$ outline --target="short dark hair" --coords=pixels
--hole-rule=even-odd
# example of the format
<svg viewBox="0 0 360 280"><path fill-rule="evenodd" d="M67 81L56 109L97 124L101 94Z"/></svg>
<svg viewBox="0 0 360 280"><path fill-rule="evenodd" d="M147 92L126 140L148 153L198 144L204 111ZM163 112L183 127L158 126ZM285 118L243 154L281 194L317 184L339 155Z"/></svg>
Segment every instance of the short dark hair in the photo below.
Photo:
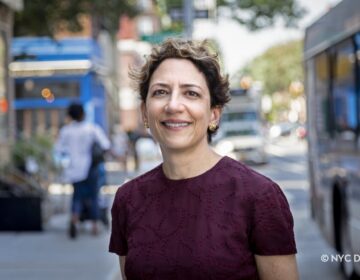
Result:
<svg viewBox="0 0 360 280"><path fill-rule="evenodd" d="M139 91L141 100L145 103L148 92L151 77L157 68L165 59L172 58L186 59L191 61L199 71L204 74L210 94L211 108L220 107L222 108L230 100L228 75L222 75L219 61L218 54L210 51L209 43L205 40L200 42L196 42L192 40L186 40L178 38L169 38L161 44L152 48L151 54L147 56L145 64L139 69L130 68L130 76L135 83L136 90ZM218 126L213 132L208 129L208 142L211 142L211 136L216 133Z"/></svg>
<svg viewBox="0 0 360 280"><path fill-rule="evenodd" d="M67 113L73 120L78 121L82 121L84 118L85 114L84 109L82 105L78 103L71 103L67 110Z"/></svg>

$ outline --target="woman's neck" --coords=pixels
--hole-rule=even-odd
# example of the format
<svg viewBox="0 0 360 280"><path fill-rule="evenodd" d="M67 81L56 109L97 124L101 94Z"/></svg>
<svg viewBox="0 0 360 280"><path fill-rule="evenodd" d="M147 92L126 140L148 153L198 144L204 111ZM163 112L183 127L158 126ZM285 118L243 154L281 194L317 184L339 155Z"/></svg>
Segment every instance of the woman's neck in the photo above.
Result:
<svg viewBox="0 0 360 280"><path fill-rule="evenodd" d="M197 176L205 172L213 167L222 157L216 153L207 145L196 151L180 152L174 152L166 150L162 150L164 162L162 167L165 174L169 179L173 179L175 180L189 178Z"/></svg>

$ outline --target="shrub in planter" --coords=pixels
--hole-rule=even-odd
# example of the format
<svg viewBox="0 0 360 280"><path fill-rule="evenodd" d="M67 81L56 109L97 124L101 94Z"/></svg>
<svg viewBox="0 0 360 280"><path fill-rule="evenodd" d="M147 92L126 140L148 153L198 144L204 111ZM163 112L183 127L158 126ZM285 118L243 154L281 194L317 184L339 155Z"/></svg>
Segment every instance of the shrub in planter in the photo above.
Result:
<svg viewBox="0 0 360 280"><path fill-rule="evenodd" d="M52 155L52 143L51 138L45 135L39 135L29 139L20 139L12 146L11 153L11 163L0 171L0 213L6 213L6 215L0 215L0 230L13 230L17 231L26 230L41 230L43 226L43 217L49 216L48 213L44 213L44 203L48 201L47 188L52 179L52 175L56 173L57 170L53 162Z"/></svg>

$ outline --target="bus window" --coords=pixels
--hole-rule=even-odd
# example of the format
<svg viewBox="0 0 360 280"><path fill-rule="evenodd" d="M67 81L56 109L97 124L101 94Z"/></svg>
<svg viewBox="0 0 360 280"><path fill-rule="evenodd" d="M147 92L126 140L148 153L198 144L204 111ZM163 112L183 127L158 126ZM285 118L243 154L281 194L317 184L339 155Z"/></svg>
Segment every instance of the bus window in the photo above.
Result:
<svg viewBox="0 0 360 280"><path fill-rule="evenodd" d="M356 101L355 74L355 53L353 44L351 40L348 40L336 48L336 57L334 73L333 95L334 101L334 119L336 132L340 133L340 135L346 136L345 138L349 140L354 139L357 126L357 108Z"/></svg>
<svg viewBox="0 0 360 280"><path fill-rule="evenodd" d="M80 97L80 83L76 80L68 80L64 81L58 80L39 79L35 80L31 79L26 79L28 80L17 82L16 84L16 88L15 92L17 101L24 98L39 99L43 98L42 91L45 89L49 89L52 94L53 94L55 98L65 98Z"/></svg>
<svg viewBox="0 0 360 280"><path fill-rule="evenodd" d="M331 114L329 114L330 110L329 96L329 61L327 53L323 53L315 57L315 86L316 105L317 107L315 111L316 117L315 116L316 124L316 128L317 132L320 137L329 137L331 128L330 125L330 120Z"/></svg>
<svg viewBox="0 0 360 280"><path fill-rule="evenodd" d="M358 88L360 92L360 33L358 33L355 35L356 49L356 56L358 63L357 78ZM360 108L360 93L359 91L358 93L359 98L358 101L359 102L358 105L359 105L358 108ZM358 119L360 119L360 109L358 113L359 117Z"/></svg>

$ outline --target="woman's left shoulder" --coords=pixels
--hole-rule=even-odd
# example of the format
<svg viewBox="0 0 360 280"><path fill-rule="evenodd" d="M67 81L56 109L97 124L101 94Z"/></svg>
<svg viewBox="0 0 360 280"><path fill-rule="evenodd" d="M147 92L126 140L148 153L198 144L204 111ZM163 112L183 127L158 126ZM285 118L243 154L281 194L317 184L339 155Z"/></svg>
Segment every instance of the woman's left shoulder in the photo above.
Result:
<svg viewBox="0 0 360 280"><path fill-rule="evenodd" d="M231 158L227 157L224 161L223 167L221 172L223 172L223 178L227 178L237 185L242 189L247 191L254 196L257 196L262 194L269 193L278 194L282 192L278 184L266 176L256 171L250 167L241 162L235 160Z"/></svg>

